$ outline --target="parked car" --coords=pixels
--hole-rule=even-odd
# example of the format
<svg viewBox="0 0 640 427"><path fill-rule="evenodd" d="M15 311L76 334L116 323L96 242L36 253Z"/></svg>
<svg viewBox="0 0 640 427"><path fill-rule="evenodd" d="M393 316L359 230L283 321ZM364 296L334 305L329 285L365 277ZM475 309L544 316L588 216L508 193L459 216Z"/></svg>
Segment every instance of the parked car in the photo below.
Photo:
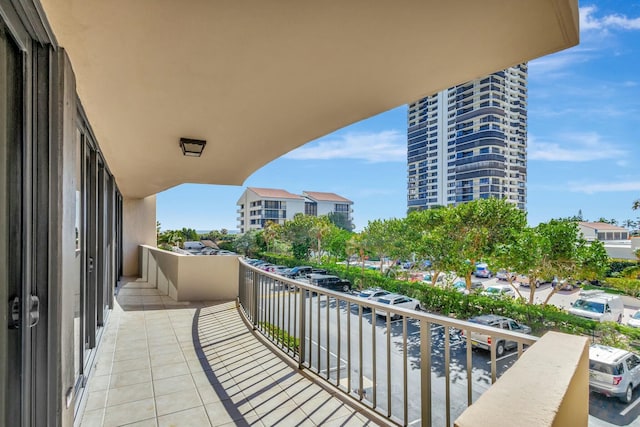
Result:
<svg viewBox="0 0 640 427"><path fill-rule="evenodd" d="M482 278L490 278L494 275L493 274L489 269L487 264L485 263L478 263L477 265L476 263L476 268L474 273L475 277Z"/></svg>
<svg viewBox="0 0 640 427"><path fill-rule="evenodd" d="M634 388L640 384L640 357L634 353L624 350L597 344L591 344L589 352L589 385L590 391L596 392L609 397L617 397L623 402L628 403L632 400Z"/></svg>
<svg viewBox="0 0 640 427"><path fill-rule="evenodd" d="M551 283L552 287L555 287L558 281L557 276L552 278L546 279L537 278L535 282L536 288L539 288L542 284L547 283ZM514 281L518 283L523 287L530 287L530 280L528 276L522 275L518 275Z"/></svg>
<svg viewBox="0 0 640 427"><path fill-rule="evenodd" d="M273 271L276 274L280 275L285 276L289 273L291 269L285 266L276 266Z"/></svg>
<svg viewBox="0 0 640 427"><path fill-rule="evenodd" d="M469 292L467 288L466 282L462 280L460 280L453 283L452 286L454 289L461 293L468 294ZM484 288L482 282L476 281L472 281L471 284L471 292L475 292L484 290Z"/></svg>
<svg viewBox="0 0 640 427"><path fill-rule="evenodd" d="M292 268L290 268L292 269L288 272L286 277L292 278L296 278L300 276L304 278L307 274L311 274L311 273L313 269L311 266L297 266Z"/></svg>
<svg viewBox="0 0 640 427"><path fill-rule="evenodd" d="M305 277L309 278L311 274L322 274L326 275L328 273L327 270L322 269L312 268L310 273L306 274Z"/></svg>
<svg viewBox="0 0 640 427"><path fill-rule="evenodd" d="M423 281L427 284L432 285L434 284L433 280L433 276L431 273L427 273L423 275ZM442 274L439 274L436 280L435 284L440 286L444 285L446 278L445 273L440 273Z"/></svg>
<svg viewBox="0 0 640 427"><path fill-rule="evenodd" d="M530 280L528 276L524 275L517 275L514 281L515 282L519 284L519 286L524 287L530 287ZM535 284L537 289L540 285L540 281L536 280Z"/></svg>
<svg viewBox="0 0 640 427"><path fill-rule="evenodd" d="M511 277L515 277L515 274L511 272L509 272L505 269L501 269L496 273L495 277L499 280L506 281L510 279Z"/></svg>
<svg viewBox="0 0 640 427"><path fill-rule="evenodd" d="M481 292L481 296L482 295L493 297L501 297L505 296L514 297L516 296L515 292L510 285L491 285Z"/></svg>
<svg viewBox="0 0 640 427"><path fill-rule="evenodd" d="M572 290L578 287L579 287L579 283L571 281L567 279L563 279L559 280L558 279L554 277L554 279L552 282L552 286L560 290Z"/></svg>
<svg viewBox="0 0 640 427"><path fill-rule="evenodd" d="M219 250L217 254L220 255L233 255L237 256L238 254L234 252L226 250Z"/></svg>
<svg viewBox="0 0 640 427"><path fill-rule="evenodd" d="M627 322L627 325L631 327L639 328L640 326L640 309L633 314Z"/></svg>
<svg viewBox="0 0 640 427"><path fill-rule="evenodd" d="M308 278L310 284L320 287L335 291L349 292L351 288L351 282L332 275L318 274L311 274Z"/></svg>
<svg viewBox="0 0 640 427"><path fill-rule="evenodd" d="M361 291L358 295L358 297L364 299L368 301L378 301L379 297L385 296L390 294L390 292L380 288L370 288ZM371 306L363 305L363 310L371 310Z"/></svg>
<svg viewBox="0 0 640 427"><path fill-rule="evenodd" d="M469 322L522 333L527 334L531 333L531 327L519 323L512 319L496 315L490 314L488 315L482 315L471 318ZM471 337L472 348L479 348L490 351L493 344L490 336L479 332L471 332ZM498 357L502 356L506 350L517 348L517 341L499 338L495 341L496 355Z"/></svg>
<svg viewBox="0 0 640 427"><path fill-rule="evenodd" d="M261 270L269 272L273 270L271 269L276 266L272 265L274 264L268 263L264 263L260 265L259 266L259 267Z"/></svg>
<svg viewBox="0 0 640 427"><path fill-rule="evenodd" d="M361 298L372 301L377 301L379 297L385 296L390 294L390 292L380 288L370 288L368 289L363 290L357 295Z"/></svg>
<svg viewBox="0 0 640 427"><path fill-rule="evenodd" d="M389 295L382 296L378 298L378 302L384 304L389 305L395 307L400 307L408 309L419 310L419 302L407 296L396 294L387 294ZM387 313L384 309L380 309L376 308L376 315L386 317ZM391 313L390 316L392 320L401 316Z"/></svg>
<svg viewBox="0 0 640 427"><path fill-rule="evenodd" d="M624 305L620 295L608 294L601 291L595 292L583 292L580 298L576 300L568 311L571 314L600 322L611 321L621 323L624 311Z"/></svg>

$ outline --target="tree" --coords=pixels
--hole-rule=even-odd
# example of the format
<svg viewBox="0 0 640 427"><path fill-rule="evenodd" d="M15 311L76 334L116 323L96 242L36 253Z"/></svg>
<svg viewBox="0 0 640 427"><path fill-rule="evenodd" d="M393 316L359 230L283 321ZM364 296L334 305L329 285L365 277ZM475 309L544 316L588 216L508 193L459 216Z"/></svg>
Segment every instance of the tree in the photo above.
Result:
<svg viewBox="0 0 640 427"><path fill-rule="evenodd" d="M457 261L455 267L456 272L465 278L467 289L471 291L471 276L475 269L476 262L489 258L493 253L498 245L510 241L527 226L525 213L521 211L514 205L504 200L493 198L476 200L453 207L446 208L452 210L447 216L444 233L450 239L454 241L453 253L457 254Z"/></svg>
<svg viewBox="0 0 640 427"><path fill-rule="evenodd" d="M608 223L606 224L617 225L618 223L619 222L615 219L607 219L603 217L601 217L595 222Z"/></svg>
<svg viewBox="0 0 640 427"><path fill-rule="evenodd" d="M369 222L361 234L363 237L363 242L368 250L380 258L380 270L382 273L384 258L388 257L393 240L397 238L392 229L392 220L374 220Z"/></svg>
<svg viewBox="0 0 640 427"><path fill-rule="evenodd" d="M386 221L386 225L388 236L389 247L387 249L387 254L392 260L396 262L409 259L414 252L413 247L413 243L418 236L414 229L411 226L406 218L398 219L394 218Z"/></svg>
<svg viewBox="0 0 640 427"><path fill-rule="evenodd" d="M639 210L640 208L640 199L638 199L633 202L632 207L633 210Z"/></svg>
<svg viewBox="0 0 640 427"><path fill-rule="evenodd" d="M266 245L266 251L269 252L272 250L272 245L280 233L280 225L272 221L268 221L265 225L263 229L262 237Z"/></svg>
<svg viewBox="0 0 640 427"><path fill-rule="evenodd" d="M353 223L349 219L348 214L344 212L330 212L327 216L330 222L334 224L337 227L347 231L352 231L354 227Z"/></svg>
<svg viewBox="0 0 640 427"><path fill-rule="evenodd" d="M312 217L312 226L310 231L314 238L314 249L316 253L317 262L320 262L322 253L322 244L325 237L329 234L331 229L336 226L332 224L327 216L322 216L320 217Z"/></svg>
<svg viewBox="0 0 640 427"><path fill-rule="evenodd" d="M361 264L363 273L365 268L365 260L367 253L367 247L363 233L358 233L352 235L350 239L346 243L345 249L347 253L348 257L357 256Z"/></svg>
<svg viewBox="0 0 640 427"><path fill-rule="evenodd" d="M199 240L199 237L195 229L187 228L183 227L180 231L184 240L187 241L195 241Z"/></svg>
<svg viewBox="0 0 640 427"><path fill-rule="evenodd" d="M634 229L635 225L636 227L636 222L630 219L627 219L622 221L622 226L629 229L630 230Z"/></svg>
<svg viewBox="0 0 640 427"><path fill-rule="evenodd" d="M407 221L410 235L408 239L410 248L419 260L423 261L428 260L433 271L432 280L435 283L442 272L453 270L456 266L457 254L455 251L456 241L449 238L447 223L448 217L452 211L451 209L430 209L428 210L415 211L408 216Z"/></svg>
<svg viewBox="0 0 640 427"><path fill-rule="evenodd" d="M347 242L353 237L353 233L338 227L332 227L330 231L324 240L323 246L330 256L334 257L335 260L347 258Z"/></svg>
<svg viewBox="0 0 640 427"><path fill-rule="evenodd" d="M552 220L547 223L538 224L537 230L549 240L548 252L542 270L548 274L555 276L560 280L567 280L580 279L595 280L603 277L607 267L608 258L602 242L586 242L580 233L576 222L565 220ZM559 286L552 289L542 305L546 305L554 294L561 288Z"/></svg>
<svg viewBox="0 0 640 427"><path fill-rule="evenodd" d="M259 249L256 237L257 237L258 231L254 230L250 230L243 234L238 236L233 242L233 249L237 252L245 255L249 257L253 256L257 251Z"/></svg>
<svg viewBox="0 0 640 427"><path fill-rule="evenodd" d="M290 244L292 254L294 258L302 260L308 260L315 236L312 234L312 230L316 217L308 216L300 213L295 215L293 219L286 222L279 230L279 237Z"/></svg>
<svg viewBox="0 0 640 427"><path fill-rule="evenodd" d="M507 276L509 284L516 292L520 298L524 298L518 287L514 286L515 273L516 273L527 274L530 286L529 297L529 303L533 303L535 297L536 285L540 277L545 274L546 258L550 247L549 240L536 229L527 227L523 229L518 233L513 235L512 239L504 243L497 246L490 260L490 264L494 270L498 268L505 268L509 272L514 273Z"/></svg>

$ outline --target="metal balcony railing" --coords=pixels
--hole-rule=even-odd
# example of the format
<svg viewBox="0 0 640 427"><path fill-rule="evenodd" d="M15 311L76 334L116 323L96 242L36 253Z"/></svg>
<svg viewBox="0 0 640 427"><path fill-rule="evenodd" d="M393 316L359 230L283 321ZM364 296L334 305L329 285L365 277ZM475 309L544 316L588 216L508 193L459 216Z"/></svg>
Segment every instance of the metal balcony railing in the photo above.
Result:
<svg viewBox="0 0 640 427"><path fill-rule="evenodd" d="M349 397L358 401L396 425L452 425L454 420L501 376L522 354L525 347L536 343L536 337L419 311L404 309L365 300L351 294L335 292L259 270L240 260L239 273L239 299L241 310L256 329L297 362L299 368L309 370ZM495 344L490 351L472 351L471 332L479 332L490 336L493 343L503 340L516 343L516 350L497 357Z"/></svg>

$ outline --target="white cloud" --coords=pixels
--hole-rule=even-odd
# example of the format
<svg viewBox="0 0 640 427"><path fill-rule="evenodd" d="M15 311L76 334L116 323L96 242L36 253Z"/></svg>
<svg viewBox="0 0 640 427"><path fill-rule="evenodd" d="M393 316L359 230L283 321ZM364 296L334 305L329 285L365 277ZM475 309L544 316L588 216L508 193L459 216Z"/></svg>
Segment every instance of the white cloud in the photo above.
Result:
<svg viewBox="0 0 640 427"><path fill-rule="evenodd" d="M603 37L609 35L611 30L619 29L626 30L640 30L640 18L629 18L625 15L615 14L606 15L602 17L596 17L597 8L593 6L587 6L579 9L580 27L583 36L580 45L563 51L534 60L529 63L530 76L543 75L545 79L562 77L571 72L571 65L587 62L604 49L611 50L611 45L602 45Z"/></svg>
<svg viewBox="0 0 640 427"><path fill-rule="evenodd" d="M347 133L312 142L285 155L285 158L300 160L309 160L354 159L367 161L372 163L387 162L406 162L406 134L395 130L387 130L379 132L369 132Z"/></svg>
<svg viewBox="0 0 640 427"><path fill-rule="evenodd" d="M589 194L605 192L636 192L640 191L640 181L625 181L621 182L607 182L584 184L586 183L569 183L569 190L573 192L577 192Z"/></svg>
<svg viewBox="0 0 640 427"><path fill-rule="evenodd" d="M545 56L529 62L529 73L535 75L543 75L548 78L548 73L556 73L560 71L568 69L574 64L587 62L592 56L595 49L578 46L573 48L565 50L561 52Z"/></svg>
<svg viewBox="0 0 640 427"><path fill-rule="evenodd" d="M625 151L608 142L604 141L597 133L576 133L572 134L562 134L557 137L558 142L542 141L537 140L534 136L530 135L528 145L528 158L532 160L574 162L586 162L605 159L617 159L627 154Z"/></svg>
<svg viewBox="0 0 640 427"><path fill-rule="evenodd" d="M595 30L605 31L609 29L640 30L640 18L629 18L624 15L613 14L598 18L593 15L598 9L594 6L587 6L579 9L580 21L580 27L582 31Z"/></svg>

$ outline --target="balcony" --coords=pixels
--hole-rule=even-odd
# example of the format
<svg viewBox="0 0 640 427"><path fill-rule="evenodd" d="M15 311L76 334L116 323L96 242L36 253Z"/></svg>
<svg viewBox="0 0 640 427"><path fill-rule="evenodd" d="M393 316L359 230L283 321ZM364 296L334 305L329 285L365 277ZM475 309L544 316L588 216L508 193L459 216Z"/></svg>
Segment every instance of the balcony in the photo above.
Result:
<svg viewBox="0 0 640 427"><path fill-rule="evenodd" d="M484 425L487 415L499 411L505 420L519 419L519 425L552 426L571 418L573 425L587 425L588 405L588 360L587 339L549 332L542 339L427 313L392 308L372 301L367 303L350 294L337 293L260 271L233 257L227 257L224 266L217 265L216 271L231 270L221 282L197 267L191 276L200 276L195 286L205 289L218 287L222 281L239 296L236 301L225 296L218 302L177 301L168 294L170 288L182 289L184 279L172 273L194 258L208 262L216 257L181 257L150 247L141 247L142 278L125 282L117 296L117 302L102 342L98 362L90 379L82 425L114 425L144 421L164 426L178 421L190 425L254 424L355 425L447 425L468 426ZM470 331L488 333L494 343L503 338L518 343L510 356L512 364L497 356L495 347L487 354L471 351ZM542 399L527 399L530 395L546 397ZM384 307L385 317L376 316ZM464 338L453 332L463 330ZM219 299L209 294L206 299Z"/></svg>
<svg viewBox="0 0 640 427"><path fill-rule="evenodd" d="M234 302L180 303L165 295L148 282L134 279L124 279L109 324L104 334L95 371L90 379L81 426L111 426L138 423L142 425L218 426L227 425L329 425L364 426L370 420L340 400L334 392L325 390L274 354L243 321Z"/></svg>

